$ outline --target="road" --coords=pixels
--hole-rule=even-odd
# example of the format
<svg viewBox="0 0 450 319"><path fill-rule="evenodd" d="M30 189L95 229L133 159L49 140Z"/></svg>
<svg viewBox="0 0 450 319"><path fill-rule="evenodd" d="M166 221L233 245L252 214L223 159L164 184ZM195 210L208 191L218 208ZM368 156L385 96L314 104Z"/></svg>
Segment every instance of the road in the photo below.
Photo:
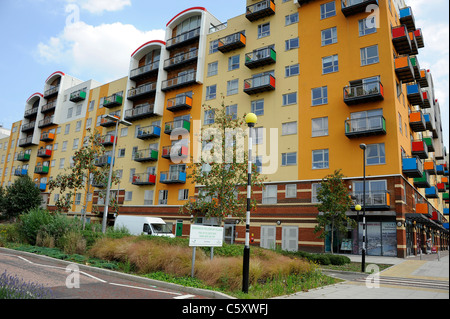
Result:
<svg viewBox="0 0 450 319"><path fill-rule="evenodd" d="M114 272L106 271L99 272L77 268L77 264L71 264L61 261L49 258L7 250L0 248L0 274L6 272L10 275L16 275L24 281L38 283L51 290L53 294L54 298L61 299L208 299L206 297L199 295L156 286L153 281L149 281L133 276L126 278L119 276Z"/></svg>

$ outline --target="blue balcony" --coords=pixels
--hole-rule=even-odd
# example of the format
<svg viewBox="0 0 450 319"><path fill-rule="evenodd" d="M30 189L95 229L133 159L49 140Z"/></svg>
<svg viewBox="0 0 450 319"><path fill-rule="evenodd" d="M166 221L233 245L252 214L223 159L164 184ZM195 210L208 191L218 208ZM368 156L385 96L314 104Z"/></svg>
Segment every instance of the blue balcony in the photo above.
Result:
<svg viewBox="0 0 450 319"><path fill-rule="evenodd" d="M435 185L425 189L425 197L428 198L438 198L438 191Z"/></svg>
<svg viewBox="0 0 450 319"><path fill-rule="evenodd" d="M402 9L400 9L399 14L399 19L401 24L406 26L409 32L410 31L415 31L416 29L414 16L410 7L406 7Z"/></svg>
<svg viewBox="0 0 450 319"><path fill-rule="evenodd" d="M420 85L417 84L407 85L407 96L408 100L411 104L412 105L418 105L421 107L425 106L424 105L423 95L421 90Z"/></svg>
<svg viewBox="0 0 450 319"><path fill-rule="evenodd" d="M437 165L436 168L436 173L439 175L444 175L444 166L442 165Z"/></svg>
<svg viewBox="0 0 450 319"><path fill-rule="evenodd" d="M402 159L402 170L403 174L407 177L412 178L422 177L423 175L423 166L422 162L419 158L415 157L407 157Z"/></svg>
<svg viewBox="0 0 450 319"><path fill-rule="evenodd" d="M449 214L449 208L444 208L443 213L443 214L448 216Z"/></svg>
<svg viewBox="0 0 450 319"><path fill-rule="evenodd" d="M176 171L173 172L169 171L165 171L160 173L160 183L167 184L185 184L186 182L186 172L182 172Z"/></svg>

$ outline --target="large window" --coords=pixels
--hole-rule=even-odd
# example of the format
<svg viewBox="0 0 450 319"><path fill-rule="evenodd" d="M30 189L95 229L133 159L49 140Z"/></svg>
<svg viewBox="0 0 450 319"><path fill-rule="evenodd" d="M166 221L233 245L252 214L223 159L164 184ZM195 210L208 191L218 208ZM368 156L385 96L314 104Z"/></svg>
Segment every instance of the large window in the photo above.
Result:
<svg viewBox="0 0 450 319"><path fill-rule="evenodd" d="M333 2L326 3L321 5L320 7L321 19L323 19L331 17L336 15L336 8L335 1L331 1Z"/></svg>
<svg viewBox="0 0 450 319"><path fill-rule="evenodd" d="M253 101L251 103L251 112L258 116L263 115L264 115L264 99L259 100Z"/></svg>
<svg viewBox="0 0 450 319"><path fill-rule="evenodd" d="M328 45L330 44L337 43L337 30L336 26L325 30L322 30L321 35L322 46Z"/></svg>
<svg viewBox="0 0 450 319"><path fill-rule="evenodd" d="M328 102L327 86L323 86L325 87L313 88L311 91L312 106L322 105L323 104L327 104Z"/></svg>
<svg viewBox="0 0 450 319"><path fill-rule="evenodd" d="M361 57L361 66L363 66L372 64L377 63L379 62L378 49L378 45L368 47L360 49Z"/></svg>
<svg viewBox="0 0 450 319"><path fill-rule="evenodd" d="M325 74L331 73L339 71L338 62L338 55L331 55L333 56L329 56L322 58L322 73Z"/></svg>
<svg viewBox="0 0 450 319"><path fill-rule="evenodd" d="M263 188L262 200L262 204L276 204L277 202L277 185L266 185L264 189Z"/></svg>
<svg viewBox="0 0 450 319"><path fill-rule="evenodd" d="M384 164L386 163L385 152L385 146L384 142L379 144L373 144L367 145L366 154L366 164L369 165L373 165Z"/></svg>
<svg viewBox="0 0 450 319"><path fill-rule="evenodd" d="M325 169L329 167L329 153L328 149L323 149L319 150L313 150L312 153L312 169Z"/></svg>
<svg viewBox="0 0 450 319"><path fill-rule="evenodd" d="M316 118L312 119L312 137L325 136L329 135L328 134L328 117L323 117L319 118Z"/></svg>
<svg viewBox="0 0 450 319"><path fill-rule="evenodd" d="M282 153L282 166L287 166L296 165L297 163L297 153L295 152L292 152L288 153Z"/></svg>

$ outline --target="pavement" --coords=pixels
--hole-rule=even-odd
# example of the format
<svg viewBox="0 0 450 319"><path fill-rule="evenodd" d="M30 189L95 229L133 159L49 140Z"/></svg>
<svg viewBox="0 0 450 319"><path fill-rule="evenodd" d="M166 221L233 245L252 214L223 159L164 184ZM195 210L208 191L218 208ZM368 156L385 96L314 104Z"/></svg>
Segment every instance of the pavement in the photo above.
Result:
<svg viewBox="0 0 450 319"><path fill-rule="evenodd" d="M341 283L311 290L307 292L300 292L292 295L279 297L275 299L449 299L449 251L443 251L439 255L433 254L411 257L405 259L393 257L371 256L366 256L366 267L370 267L375 268L373 264L387 264L392 266L376 274L367 276L361 273L353 273L353 277ZM347 255L352 261L361 262L361 256L355 255ZM339 278L339 274L334 271L333 276Z"/></svg>

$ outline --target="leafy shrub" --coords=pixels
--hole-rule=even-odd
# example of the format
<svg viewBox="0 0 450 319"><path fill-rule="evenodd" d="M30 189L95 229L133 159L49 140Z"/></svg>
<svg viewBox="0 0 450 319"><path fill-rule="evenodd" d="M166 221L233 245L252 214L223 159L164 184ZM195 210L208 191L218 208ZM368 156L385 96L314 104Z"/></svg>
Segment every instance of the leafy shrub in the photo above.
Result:
<svg viewBox="0 0 450 319"><path fill-rule="evenodd" d="M37 209L32 209L27 213L20 215L19 230L22 234L28 243L32 245L36 245L36 239L39 232L44 227L50 224L54 220L50 214L47 210L39 209L41 208L35 208Z"/></svg>
<svg viewBox="0 0 450 319"><path fill-rule="evenodd" d="M334 255L330 254L328 256L332 265L343 265L351 262L350 258L346 256L338 255Z"/></svg>

